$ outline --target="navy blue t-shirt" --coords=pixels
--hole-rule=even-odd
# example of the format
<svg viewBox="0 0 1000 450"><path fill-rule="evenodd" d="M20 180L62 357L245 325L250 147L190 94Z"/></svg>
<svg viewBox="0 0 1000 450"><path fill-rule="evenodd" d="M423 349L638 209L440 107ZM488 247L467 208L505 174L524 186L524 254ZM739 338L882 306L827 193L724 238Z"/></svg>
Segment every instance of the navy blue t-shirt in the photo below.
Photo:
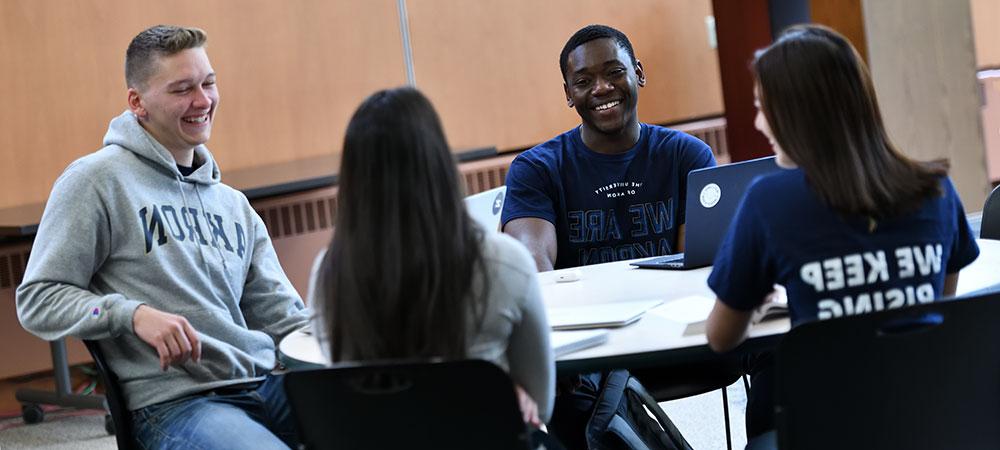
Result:
<svg viewBox="0 0 1000 450"><path fill-rule="evenodd" d="M716 165L710 149L705 143L685 133L658 126L642 124L640 138L634 147L620 154L611 155L594 152L583 143L579 126L521 154L512 162L506 179L507 195L501 219L504 225L515 219L528 217L544 219L555 226L557 237L556 269L673 253L677 252L677 228L684 223L684 204L687 176L691 170Z"/></svg>
<svg viewBox="0 0 1000 450"><path fill-rule="evenodd" d="M943 195L928 198L917 212L877 222L873 232L868 218L845 218L826 206L807 184L803 171L796 169L780 171L761 178L748 189L716 257L708 283L722 301L734 309L748 311L760 305L776 283L786 287L792 324L866 313L932 301L941 296L945 275L957 272L977 258L979 251L952 183L946 177L941 180Z"/></svg>

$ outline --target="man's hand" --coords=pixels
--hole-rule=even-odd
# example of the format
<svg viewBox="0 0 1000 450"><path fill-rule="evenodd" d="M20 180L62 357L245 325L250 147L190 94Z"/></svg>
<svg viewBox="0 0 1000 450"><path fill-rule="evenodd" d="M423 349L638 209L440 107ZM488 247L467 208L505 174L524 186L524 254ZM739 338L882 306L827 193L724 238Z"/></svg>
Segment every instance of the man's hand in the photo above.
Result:
<svg viewBox="0 0 1000 450"><path fill-rule="evenodd" d="M537 404L521 386L514 384L519 406L522 413L523 422L536 428L543 426L538 415L538 409Z"/></svg>
<svg viewBox="0 0 1000 450"><path fill-rule="evenodd" d="M135 311L133 317L133 328L136 335L145 342L155 348L159 356L161 369L165 372L169 365L183 363L189 359L200 362L201 350L201 344L194 329L184 317L163 312L144 304L139 306Z"/></svg>

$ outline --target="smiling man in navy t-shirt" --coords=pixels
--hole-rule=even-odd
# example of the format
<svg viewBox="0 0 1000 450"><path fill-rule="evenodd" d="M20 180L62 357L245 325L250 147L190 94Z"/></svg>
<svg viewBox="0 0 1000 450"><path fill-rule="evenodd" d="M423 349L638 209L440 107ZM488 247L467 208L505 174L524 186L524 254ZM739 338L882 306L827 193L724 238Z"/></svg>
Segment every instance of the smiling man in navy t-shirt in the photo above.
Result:
<svg viewBox="0 0 1000 450"><path fill-rule="evenodd" d="M531 251L539 271L682 252L686 178L691 170L716 165L709 146L692 136L662 127L640 123L637 116L638 89L646 84L645 75L629 41L621 31L601 25L591 25L580 30L569 39L560 56L560 66L564 79L564 89L569 107L575 108L582 120L581 125L519 155L512 163L506 181L508 194L502 215L503 231L517 238Z"/></svg>

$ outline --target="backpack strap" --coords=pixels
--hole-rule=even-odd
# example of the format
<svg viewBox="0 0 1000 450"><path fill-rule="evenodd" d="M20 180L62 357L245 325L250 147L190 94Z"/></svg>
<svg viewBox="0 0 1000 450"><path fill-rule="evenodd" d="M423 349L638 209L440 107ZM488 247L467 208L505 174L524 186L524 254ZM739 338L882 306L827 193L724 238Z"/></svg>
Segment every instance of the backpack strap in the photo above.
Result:
<svg viewBox="0 0 1000 450"><path fill-rule="evenodd" d="M633 450L650 450L633 428L622 416L615 414L607 429L607 431L617 436L622 442L626 444L628 449ZM600 449L601 447L592 445L592 449Z"/></svg>
<svg viewBox="0 0 1000 450"><path fill-rule="evenodd" d="M627 370L619 369L602 374L603 382L598 395L590 418L587 424L586 434L588 443L592 445L609 426L617 413L624 394L624 390L630 375Z"/></svg>
<svg viewBox="0 0 1000 450"><path fill-rule="evenodd" d="M615 434L634 448L644 450L646 449L639 437L628 423L618 413L622 402L625 397L625 387L630 377L629 371L622 369L605 372L602 377L603 381L601 386L590 418L587 423L585 433L588 446L593 450L602 449L604 437L608 432ZM636 443L641 446L635 447Z"/></svg>
<svg viewBox="0 0 1000 450"><path fill-rule="evenodd" d="M686 450L692 450L691 446L655 400L635 377L629 377L625 387L635 394L653 415L664 431L679 448Z"/></svg>
<svg viewBox="0 0 1000 450"><path fill-rule="evenodd" d="M638 380L632 377L628 371L619 369L605 373L589 420L585 430L586 443L590 450L620 449L625 448L632 450L691 450L690 445L654 399L648 393Z"/></svg>

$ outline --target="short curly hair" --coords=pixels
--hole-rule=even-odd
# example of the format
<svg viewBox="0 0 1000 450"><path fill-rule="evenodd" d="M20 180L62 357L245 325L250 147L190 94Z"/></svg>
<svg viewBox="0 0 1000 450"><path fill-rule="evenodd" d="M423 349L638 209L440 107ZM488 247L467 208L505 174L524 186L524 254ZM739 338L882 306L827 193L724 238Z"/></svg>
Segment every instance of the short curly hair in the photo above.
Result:
<svg viewBox="0 0 1000 450"><path fill-rule="evenodd" d="M614 40L618 46L625 50L629 56L633 65L636 65L636 59L632 45L626 35L617 29L604 25L593 24L595 25L589 25L579 30L570 37L563 48L559 59L560 71L565 79L566 73L568 55L579 46L596 39L609 38Z"/></svg>

